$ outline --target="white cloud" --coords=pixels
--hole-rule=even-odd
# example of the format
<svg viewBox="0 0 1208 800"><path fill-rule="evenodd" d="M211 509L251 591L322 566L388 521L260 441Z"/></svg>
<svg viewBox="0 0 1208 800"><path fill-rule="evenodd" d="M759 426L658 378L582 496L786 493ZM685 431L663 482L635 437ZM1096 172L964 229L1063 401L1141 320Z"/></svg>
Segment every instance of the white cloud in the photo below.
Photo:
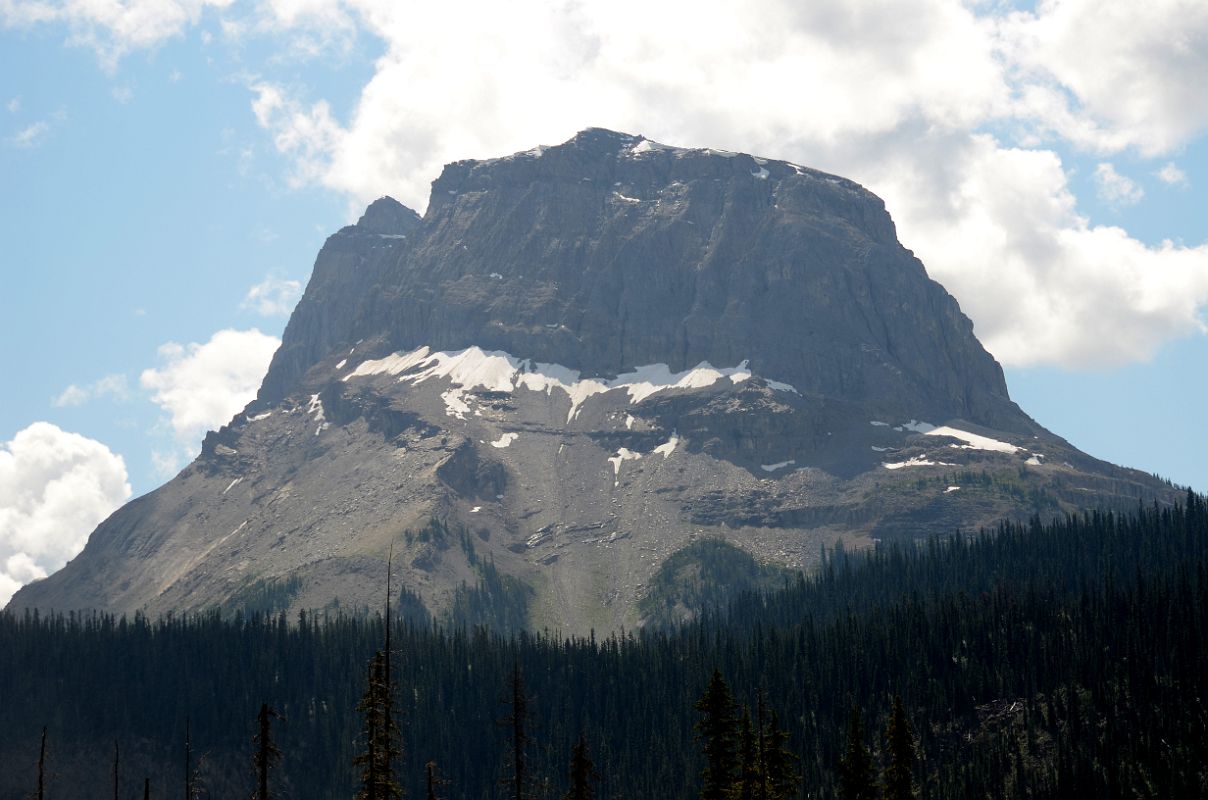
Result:
<svg viewBox="0 0 1208 800"><path fill-rule="evenodd" d="M1208 72L1208 4L1195 0L1153 0L1142 5L1128 0L1040 0L1035 11L1009 14L999 25L1000 44L1006 57L1019 73L1015 78L1022 106L1018 113L1030 115L1034 123L1074 143L1103 152L1114 152L1131 147L1150 157L1167 153L1208 127L1208 93L1202 92L1200 77Z"/></svg>
<svg viewBox="0 0 1208 800"><path fill-rule="evenodd" d="M51 128L46 121L38 121L27 126L11 136L7 140L10 145L24 149L29 149L39 146Z"/></svg>
<svg viewBox="0 0 1208 800"><path fill-rule="evenodd" d="M593 124L644 134L676 145L721 147L786 158L853 177L886 199L904 241L961 302L992 352L1007 363L1101 364L1145 357L1170 338L1198 329L1208 255L1203 247L1147 246L1121 228L1098 226L1080 214L1057 149L1067 144L1106 163L1097 184L1119 208L1139 199L1142 188L1107 165L1105 155L1126 152L1141 159L1167 158L1208 128L1208 94L1200 89L1208 64L1208 3L1197 0L1042 0L1024 12L1011 3L950 0L753 0L739 4L707 0L686 14L681 3L631 0L587 4L573 0L407 4L386 0L266 0L242 11L231 7L211 29L231 41L273 35L274 60L345 49L362 34L379 40L382 52L350 113L338 115L333 104L263 76L249 80L255 118L289 160L293 185L324 185L360 205L387 193L422 211L430 183L448 161L493 156L563 140ZM61 21L111 62L133 48L151 47L231 0L135 0L119 5L80 0L22 3L0 0L0 18L10 24ZM129 24L139 13L151 21L144 27ZM1017 290L1004 304L1000 286Z"/></svg>
<svg viewBox="0 0 1208 800"><path fill-rule="evenodd" d="M1117 208L1134 205L1144 197L1144 192L1142 188L1129 178L1118 173L1111 163L1101 162L1096 167L1094 175L1098 197L1106 204Z"/></svg>
<svg viewBox="0 0 1208 800"><path fill-rule="evenodd" d="M227 9L235 0L127 0L115 1L81 0L0 0L0 24L6 27L26 27L45 24L61 24L69 30L69 43L88 47L96 51L105 67L112 69L122 57L131 51L152 48L182 33L186 27L197 23L206 9Z"/></svg>
<svg viewBox="0 0 1208 800"><path fill-rule="evenodd" d="M280 340L254 329L243 331L226 329L216 332L207 343L182 345L170 341L158 349L163 366L144 370L140 378L141 387L153 392L152 400L168 414L171 426L178 440L190 446L195 445L207 431L217 429L253 399Z"/></svg>
<svg viewBox="0 0 1208 800"><path fill-rule="evenodd" d="M1172 162L1168 162L1153 174L1164 183L1171 186L1189 186L1189 179L1185 172Z"/></svg>
<svg viewBox="0 0 1208 800"><path fill-rule="evenodd" d="M339 7L386 46L346 123L322 100L306 100L264 80L254 85L253 111L279 151L292 157L295 184L318 184L346 193L358 205L388 193L421 210L432 179L449 160L493 156L563 140L590 124L618 128L678 145L724 147L792 160L851 176L885 198L904 241L961 302L988 348L1007 364L1051 363L1081 367L1146 359L1168 339L1201 329L1198 316L1207 302L1208 248L1148 247L1120 228L1097 226L1079 213L1062 161L1043 141L1054 136L1097 151L1137 150L1143 156L1175 148L1208 126L1208 95L1196 93L1206 48L1178 44L1206 40L1208 10L1175 3L1154 10L1121 3L1043 2L1030 13L938 0L880 0L803 4L781 0L709 5L687 16L674 5L626 0L605 4L519 2L487 7L475 15L441 4L407 9L379 0L350 0ZM1097 182L1115 206L1137 202L1143 189L1105 163ZM297 2L268 2L283 27L312 24ZM1029 147L1014 147L982 132L988 127L1013 132ZM456 30L456 46L431 31Z"/></svg>
<svg viewBox="0 0 1208 800"><path fill-rule="evenodd" d="M111 96L120 104L127 105L133 101L135 94L133 87L127 84L114 87L111 91Z"/></svg>
<svg viewBox="0 0 1208 800"><path fill-rule="evenodd" d="M302 295L302 284L298 281L269 276L249 289L241 305L242 308L250 309L263 316L284 316L290 313Z"/></svg>
<svg viewBox="0 0 1208 800"><path fill-rule="evenodd" d="M6 103L7 110L11 113L16 113L21 109L22 99L20 96L15 96Z"/></svg>
<svg viewBox="0 0 1208 800"><path fill-rule="evenodd" d="M90 384L82 386L71 384L50 402L56 407L68 407L79 406L93 399L107 397L117 400L126 400L129 396L129 389L127 377L123 374L109 374Z"/></svg>
<svg viewBox="0 0 1208 800"><path fill-rule="evenodd" d="M4 605L19 586L54 572L80 552L92 530L131 495L124 460L99 442L62 430L48 422L37 422L18 432L11 441L0 444L0 606Z"/></svg>
<svg viewBox="0 0 1208 800"><path fill-rule="evenodd" d="M944 149L953 166L938 193L925 163L911 168L893 164L882 170L883 193L898 222L903 244L915 250L931 274L953 293L975 323L978 336L992 353L1009 366L1045 363L1083 368L1113 365L1149 359L1164 342L1204 329L1199 315L1208 302L1208 245L1191 248L1166 243L1150 248L1118 227L1094 225L1078 213L1060 159L1052 152L1003 147L989 136L978 136L969 141L952 140Z"/></svg>

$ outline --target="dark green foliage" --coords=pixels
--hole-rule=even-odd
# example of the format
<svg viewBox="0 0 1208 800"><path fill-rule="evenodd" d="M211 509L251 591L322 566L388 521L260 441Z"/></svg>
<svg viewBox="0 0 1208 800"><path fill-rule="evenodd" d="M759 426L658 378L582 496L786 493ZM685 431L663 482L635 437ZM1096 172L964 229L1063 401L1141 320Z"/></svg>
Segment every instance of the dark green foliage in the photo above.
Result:
<svg viewBox="0 0 1208 800"><path fill-rule="evenodd" d="M570 787L565 796L565 800L595 800L596 796L594 786L599 777L590 756L585 735L581 733L572 750L569 772L569 781Z"/></svg>
<svg viewBox="0 0 1208 800"><path fill-rule="evenodd" d="M362 741L364 749L352 760L360 769L361 788L356 796L358 800L397 800L402 797L401 789L395 778L395 761L401 753L394 743L398 740L398 726L391 712L391 697L392 687L383 652L379 650L370 661L365 691L356 709L363 715Z"/></svg>
<svg viewBox="0 0 1208 800"><path fill-rule="evenodd" d="M223 606L224 612L230 614L261 614L270 615L287 610L302 587L302 580L295 575L282 580L274 578L250 581L233 594Z"/></svg>
<svg viewBox="0 0 1208 800"><path fill-rule="evenodd" d="M739 748L737 707L730 690L719 670L715 669L704 692L694 706L700 716L695 726L705 761L700 794L701 800L727 800L739 775L738 746Z"/></svg>
<svg viewBox="0 0 1208 800"><path fill-rule="evenodd" d="M762 735L760 748L763 765L764 792L759 796L759 800L786 800L796 796L800 781L796 765L797 757L788 747L788 732L780 728L777 713L773 710Z"/></svg>
<svg viewBox="0 0 1208 800"><path fill-rule="evenodd" d="M874 800L876 796L876 779L871 755L865 743L860 713L858 709L853 709L848 730L846 749L838 764L839 786L839 796L844 800Z"/></svg>
<svg viewBox="0 0 1208 800"><path fill-rule="evenodd" d="M668 628L677 623L699 617L703 612L723 609L735 598L744 592L759 591L777 587L790 574L778 568L763 567L746 551L723 540L710 538L697 541L675 552L664 561L648 584L647 592L638 607L648 627Z"/></svg>
<svg viewBox="0 0 1208 800"><path fill-rule="evenodd" d="M776 592L747 595L679 630L570 641L549 634L505 636L478 629L444 630L397 621L393 667L407 687L397 698L410 742L397 773L411 796L425 796L425 762L435 758L467 800L497 798L507 745L496 726L500 696L516 663L523 672L539 724L529 772L559 780L551 795L565 794L566 744L586 730L601 779L597 794L607 798L688 800L699 795L704 758L694 737L695 703L716 667L744 699L766 684L769 708L785 726L804 795L831 800L839 796L837 766L846 749L851 709L860 708L868 732L886 730L893 692L900 692L918 753L914 775L918 796L937 800L1056 797L1208 797L1208 511L1202 498L1191 494L1183 508L1140 508L1130 515L1090 514L1048 524L1007 525L985 536L954 536L862 554L831 555L822 571ZM104 794L115 738L122 742L122 771L151 777L158 796L181 796L181 733L186 715L211 797L247 796L247 721L265 700L290 720L273 733L284 755L276 772L281 795L301 800L354 796L364 664L383 643L383 618L306 615L291 626L283 617L252 614L224 621L218 613L162 620L0 613L0 764L0 797L23 797L35 790L41 726L54 746L45 795L60 800ZM882 748L882 736L867 735L865 743Z"/></svg>
<svg viewBox="0 0 1208 800"><path fill-rule="evenodd" d="M914 740L901 698L895 694L892 703L892 709L885 735L888 762L884 770L883 783L883 792L885 800L911 800L915 797L913 771L916 757Z"/></svg>
<svg viewBox="0 0 1208 800"><path fill-rule="evenodd" d="M744 708L740 715L738 729L738 768L736 780L729 795L737 800L756 800L760 795L763 772L756 732L753 728L749 710Z"/></svg>
<svg viewBox="0 0 1208 800"><path fill-rule="evenodd" d="M475 587L461 586L455 595L453 605L448 616L451 627L470 630L480 627L507 633L516 633L527 629L529 603L534 593L533 589L515 577L498 572L493 561L478 561L477 568L481 577Z"/></svg>

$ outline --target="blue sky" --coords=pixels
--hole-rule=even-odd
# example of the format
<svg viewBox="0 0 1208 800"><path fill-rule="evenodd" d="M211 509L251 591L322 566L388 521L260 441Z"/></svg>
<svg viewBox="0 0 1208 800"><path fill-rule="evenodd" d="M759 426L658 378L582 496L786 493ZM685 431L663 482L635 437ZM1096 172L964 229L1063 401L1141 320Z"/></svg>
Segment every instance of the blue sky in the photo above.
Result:
<svg viewBox="0 0 1208 800"><path fill-rule="evenodd" d="M589 124L624 129L674 144L737 149L848 174L885 198L903 241L960 301L987 347L1004 363L1013 397L1039 421L1093 455L1208 490L1208 428L1195 401L1206 394L1208 273L1208 94L1197 88L1208 71L1208 10L1201 3L1154 3L1141 15L1129 3L1051 2L1024 5L921 0L800 3L697 4L694 16L659 2L422 5L374 0L172 0L93 4L77 0L0 0L0 358L6 377L0 412L0 591L62 565L96 522L129 496L151 491L191 459L206 428L219 426L253 391L322 241L382 193L421 209L440 164L562 141ZM51 501L55 492L87 501Z"/></svg>

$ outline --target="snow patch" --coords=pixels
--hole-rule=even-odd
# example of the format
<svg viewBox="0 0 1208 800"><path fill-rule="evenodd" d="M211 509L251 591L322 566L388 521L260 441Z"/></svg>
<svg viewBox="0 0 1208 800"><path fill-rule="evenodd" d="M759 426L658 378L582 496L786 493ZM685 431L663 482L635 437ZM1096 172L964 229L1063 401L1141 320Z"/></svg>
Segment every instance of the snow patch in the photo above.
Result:
<svg viewBox="0 0 1208 800"><path fill-rule="evenodd" d="M223 490L222 495L226 495L232 488L242 481L242 476L236 478L230 482L230 484Z"/></svg>
<svg viewBox="0 0 1208 800"><path fill-rule="evenodd" d="M870 425L878 427L889 427L889 423L877 420L870 421Z"/></svg>
<svg viewBox="0 0 1208 800"><path fill-rule="evenodd" d="M945 494L953 492L960 490L961 486L948 486L944 491Z"/></svg>
<svg viewBox="0 0 1208 800"><path fill-rule="evenodd" d="M316 393L311 396L307 412L313 415L314 419L318 424L314 434L317 436L323 431L331 426L325 419L325 415L323 406L319 398L319 394Z"/></svg>
<svg viewBox="0 0 1208 800"><path fill-rule="evenodd" d="M648 139L644 139L627 150L628 154L634 156L649 152L674 149L674 148Z"/></svg>
<svg viewBox="0 0 1208 800"><path fill-rule="evenodd" d="M790 460L771 464L761 465L761 469L767 472L774 472L789 466L795 464L795 460Z"/></svg>
<svg viewBox="0 0 1208 800"><path fill-rule="evenodd" d="M923 432L927 435L955 438L966 443L964 445L951 445L960 449L975 449L1012 454L1021 449L1017 446L987 437L946 426L941 426Z"/></svg>
<svg viewBox="0 0 1208 800"><path fill-rule="evenodd" d="M336 369L338 370L343 368L347 363L347 358L340 360L336 365Z"/></svg>
<svg viewBox="0 0 1208 800"><path fill-rule="evenodd" d="M929 423L912 419L910 422L904 423L898 426L894 426L894 430L899 431L904 431L908 430L913 432L925 434L933 430L937 427Z"/></svg>
<svg viewBox="0 0 1208 800"><path fill-rule="evenodd" d="M518 438L518 433L512 432L502 434L498 440L491 442L491 446L495 448L506 448Z"/></svg>
<svg viewBox="0 0 1208 800"><path fill-rule="evenodd" d="M756 171L751 173L753 177L756 177L757 179L766 180L769 176L769 172L765 167L761 167Z"/></svg>
<svg viewBox="0 0 1208 800"><path fill-rule="evenodd" d="M888 447L883 447L872 445L871 449L876 452L886 452L891 449Z"/></svg>
<svg viewBox="0 0 1208 800"><path fill-rule="evenodd" d="M671 389L703 389L727 378L735 385L753 377L745 360L735 367L717 368L705 361L686 371L673 373L666 364L645 365L611 379L597 378L581 379L578 371L559 365L519 359L503 351L486 351L474 346L458 352L434 352L425 346L409 353L396 353L384 358L362 362L342 380L374 375L400 376L398 380L418 384L433 378L447 378L455 387L442 395L450 416L461 418L470 411L465 393L477 389L494 392L510 393L521 387L550 394L555 388L565 392L571 403L566 422L574 419L583 403L591 396L619 389L627 390L630 404L638 403L656 393Z"/></svg>
<svg viewBox="0 0 1208 800"><path fill-rule="evenodd" d="M642 457L640 453L635 453L623 447L617 451L615 456L609 458L608 461L613 465L614 473L614 487L619 485L619 475L622 462L629 460L636 460Z"/></svg>
<svg viewBox="0 0 1208 800"><path fill-rule="evenodd" d="M248 418L248 421L251 422L261 421L268 418L272 415L273 411L268 411L261 414L253 416Z"/></svg>
<svg viewBox="0 0 1208 800"><path fill-rule="evenodd" d="M625 425L627 430L631 430L636 418L629 414L626 414L625 419Z"/></svg>
<svg viewBox="0 0 1208 800"><path fill-rule="evenodd" d="M495 280L502 280L503 276L497 272L491 272L488 277Z"/></svg>
<svg viewBox="0 0 1208 800"><path fill-rule="evenodd" d="M1043 463L1043 455L1035 453L1032 453L1029 458L1024 463L1031 466L1041 466Z"/></svg>
<svg viewBox="0 0 1208 800"><path fill-rule="evenodd" d="M923 456L917 456L904 462L888 463L884 463L881 465L887 469L894 470L910 467L927 466L957 466L951 463L930 461Z"/></svg>
<svg viewBox="0 0 1208 800"><path fill-rule="evenodd" d="M475 506L471 508L469 513L479 513L481 510L481 506Z"/></svg>
<svg viewBox="0 0 1208 800"><path fill-rule="evenodd" d="M774 390L799 394L798 390L793 386L787 383L773 380L765 379L765 383Z"/></svg>
<svg viewBox="0 0 1208 800"><path fill-rule="evenodd" d="M625 195L618 191L614 191L612 195L618 199L618 200L629 203L639 203L642 201L640 199L628 196Z"/></svg>
<svg viewBox="0 0 1208 800"><path fill-rule="evenodd" d="M661 454L665 458L669 457L675 450L680 440L677 434L674 432L668 441L654 448L653 454Z"/></svg>

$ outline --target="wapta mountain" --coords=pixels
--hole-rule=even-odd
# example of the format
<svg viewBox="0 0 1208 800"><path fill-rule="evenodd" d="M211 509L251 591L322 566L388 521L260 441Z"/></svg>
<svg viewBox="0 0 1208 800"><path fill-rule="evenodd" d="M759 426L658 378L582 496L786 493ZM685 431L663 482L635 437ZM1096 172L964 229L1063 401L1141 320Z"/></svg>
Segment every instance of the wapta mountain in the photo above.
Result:
<svg viewBox="0 0 1208 800"><path fill-rule="evenodd" d="M168 484L118 510L93 533L85 550L59 573L18 591L11 608L135 611L358 609L378 604L392 542L409 613L466 624L604 631L682 618L731 588L817 565L822 548L977 529L1004 518L1053 517L1083 508L1129 508L1182 496L1160 480L1090 458L1032 420L1010 400L1001 368L979 343L957 303L899 242L883 201L850 180L789 163L729 152L669 147L637 136L590 128L563 144L492 160L454 162L436 179L424 217L385 197L326 241L256 400L204 443L201 455Z"/></svg>

